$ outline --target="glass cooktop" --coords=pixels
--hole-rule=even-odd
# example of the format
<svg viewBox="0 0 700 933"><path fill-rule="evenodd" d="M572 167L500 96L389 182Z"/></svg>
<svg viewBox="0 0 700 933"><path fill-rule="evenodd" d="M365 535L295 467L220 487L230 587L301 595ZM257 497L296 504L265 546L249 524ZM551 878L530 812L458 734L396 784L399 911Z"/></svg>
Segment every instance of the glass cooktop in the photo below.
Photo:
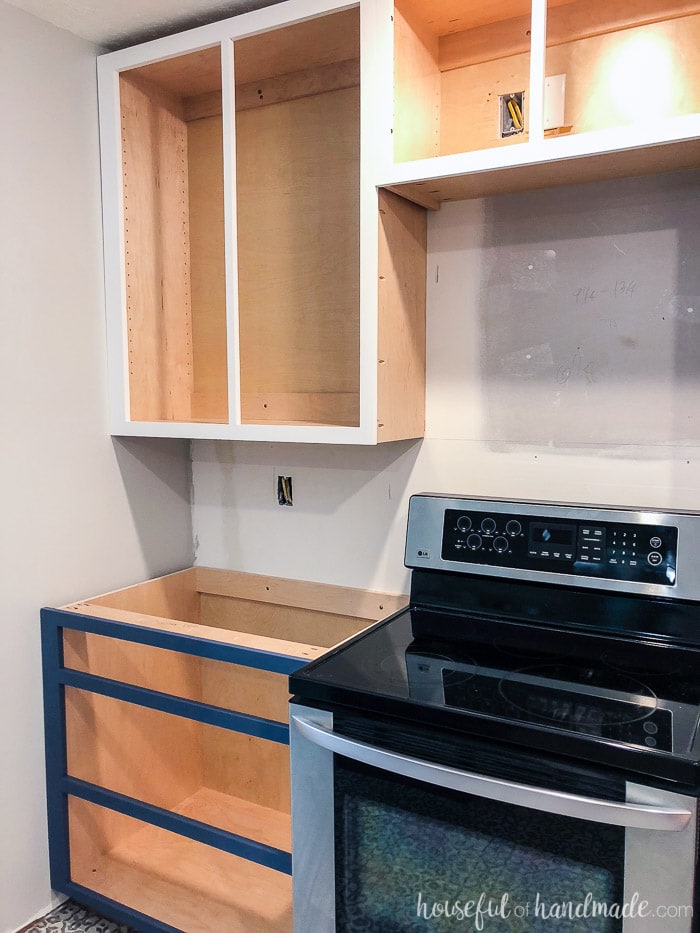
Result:
<svg viewBox="0 0 700 933"><path fill-rule="evenodd" d="M700 787L700 574L700 520L692 514L469 498L422 493L410 497L404 564L412 570L409 608L342 645L290 677L291 691L304 701L443 728L537 750L547 755L593 762Z"/></svg>
<svg viewBox="0 0 700 933"><path fill-rule="evenodd" d="M291 690L304 698L405 717L561 754L594 760L649 774L695 783L699 760L698 723L700 708L700 648L657 643L528 623L413 607L373 628L291 676Z"/></svg>

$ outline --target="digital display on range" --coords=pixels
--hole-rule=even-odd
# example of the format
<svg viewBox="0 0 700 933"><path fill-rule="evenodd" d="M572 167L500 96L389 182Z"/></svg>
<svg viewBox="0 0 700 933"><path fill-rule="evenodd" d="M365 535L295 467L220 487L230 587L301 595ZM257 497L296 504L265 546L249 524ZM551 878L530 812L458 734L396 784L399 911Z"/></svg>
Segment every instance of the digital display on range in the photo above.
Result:
<svg viewBox="0 0 700 933"><path fill-rule="evenodd" d="M523 513L458 509L446 509L444 515L440 557L446 561L488 566L613 579L674 586L676 582L676 556L679 530L672 526L626 522L573 520L564 516L563 520L543 514L529 516ZM418 556L422 559L429 555L430 548L420 549Z"/></svg>
<svg viewBox="0 0 700 933"><path fill-rule="evenodd" d="M564 547L571 547L575 544L576 532L576 526L572 525L546 524L532 523L530 526L530 539L532 544L557 545Z"/></svg>

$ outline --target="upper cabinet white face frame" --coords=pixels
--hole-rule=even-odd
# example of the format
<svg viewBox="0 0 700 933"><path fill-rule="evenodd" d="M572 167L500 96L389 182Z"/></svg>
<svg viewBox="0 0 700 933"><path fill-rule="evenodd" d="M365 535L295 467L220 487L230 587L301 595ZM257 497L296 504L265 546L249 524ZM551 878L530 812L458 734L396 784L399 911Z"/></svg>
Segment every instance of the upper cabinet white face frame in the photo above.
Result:
<svg viewBox="0 0 700 933"><path fill-rule="evenodd" d="M377 189L378 177L390 158L391 6L381 3L360 6L329 0L290 0L266 8L98 58L111 416L113 434L361 444L422 436L424 420L425 215L417 206Z"/></svg>

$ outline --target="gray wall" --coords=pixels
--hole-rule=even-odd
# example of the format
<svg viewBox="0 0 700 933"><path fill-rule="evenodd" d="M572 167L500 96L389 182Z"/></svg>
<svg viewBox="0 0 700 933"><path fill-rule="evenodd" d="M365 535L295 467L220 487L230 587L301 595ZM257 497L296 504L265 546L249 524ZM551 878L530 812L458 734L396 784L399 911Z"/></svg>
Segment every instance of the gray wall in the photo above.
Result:
<svg viewBox="0 0 700 933"><path fill-rule="evenodd" d="M189 450L185 442L115 441L108 434L95 67L95 48L0 1L0 111L3 123L0 150L0 269L2 333L0 360L2 447L0 483L3 493L0 544L2 587L0 593L0 682L3 686L0 713L0 818L2 854L0 877L0 929L5 933L19 928L51 906L47 858L39 632L39 607L56 606L192 563Z"/></svg>

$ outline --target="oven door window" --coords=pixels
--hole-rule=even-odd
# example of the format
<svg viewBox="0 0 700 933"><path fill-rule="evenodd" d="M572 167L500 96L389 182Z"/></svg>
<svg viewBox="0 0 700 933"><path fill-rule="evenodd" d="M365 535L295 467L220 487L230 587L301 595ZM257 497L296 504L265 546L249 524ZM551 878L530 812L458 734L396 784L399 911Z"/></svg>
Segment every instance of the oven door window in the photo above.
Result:
<svg viewBox="0 0 700 933"><path fill-rule="evenodd" d="M615 906L623 904L625 829L542 812L433 787L335 756L336 930L340 933L405 933L482 930L487 933L608 933L623 930Z"/></svg>

